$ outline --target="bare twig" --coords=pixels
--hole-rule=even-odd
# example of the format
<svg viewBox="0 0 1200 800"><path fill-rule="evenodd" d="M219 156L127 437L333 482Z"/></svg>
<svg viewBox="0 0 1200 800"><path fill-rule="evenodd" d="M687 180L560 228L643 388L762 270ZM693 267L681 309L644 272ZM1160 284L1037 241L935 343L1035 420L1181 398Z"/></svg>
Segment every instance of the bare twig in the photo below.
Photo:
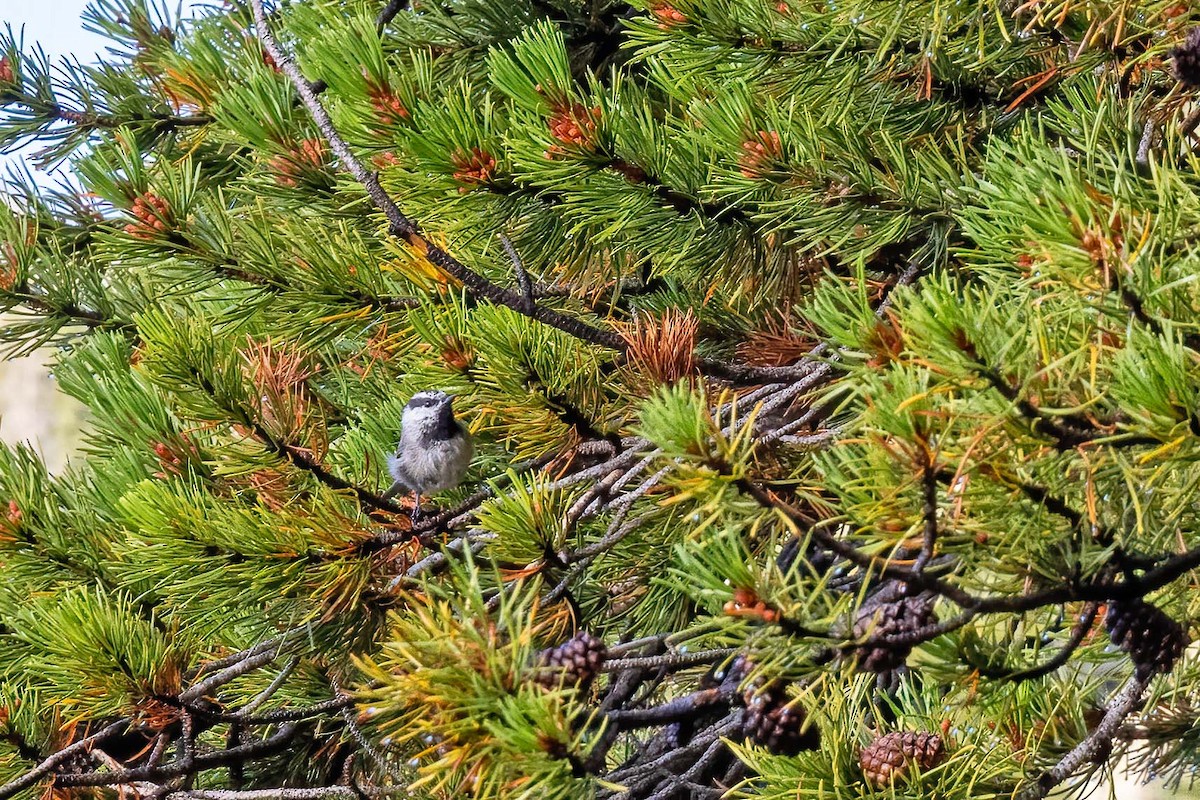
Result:
<svg viewBox="0 0 1200 800"><path fill-rule="evenodd" d="M252 716L240 717L236 715L220 716L221 719L231 718L245 725L262 725L277 724L283 722L300 721L312 718L331 711L338 711L353 704L353 698L347 696L333 698L307 707L279 709Z"/></svg>
<svg viewBox="0 0 1200 800"><path fill-rule="evenodd" d="M212 690L271 662L277 657L283 642L279 642L274 646L248 656L222 669L182 692L179 697L180 701L185 704L201 699Z"/></svg>
<svg viewBox="0 0 1200 800"><path fill-rule="evenodd" d="M276 693L291 675L299 664L301 660L299 656L293 656L272 682L249 703L240 710L239 716L250 716Z"/></svg>
<svg viewBox="0 0 1200 800"><path fill-rule="evenodd" d="M691 653L675 652L660 655L619 659L607 659L600 668L604 672L615 672L627 669L679 669L702 664L712 664L737 653L737 648L721 648Z"/></svg>
<svg viewBox="0 0 1200 800"><path fill-rule="evenodd" d="M206 673L223 669L270 650L279 647L307 631L309 626L301 625L290 629L246 649L222 658L204 662L195 671L194 677L198 677Z"/></svg>
<svg viewBox="0 0 1200 800"><path fill-rule="evenodd" d="M1180 136L1186 139L1193 133L1200 124L1200 107L1198 107L1190 112L1180 125Z"/></svg>
<svg viewBox="0 0 1200 800"><path fill-rule="evenodd" d="M1150 152L1157 127L1153 120L1150 120L1145 123L1142 136L1139 142L1136 154L1136 165L1143 167L1148 166L1150 159Z"/></svg>
<svg viewBox="0 0 1200 800"><path fill-rule="evenodd" d="M408 0L388 0L387 4L380 12L376 19L376 31L377 35L382 34L387 25L392 21L399 12L408 6Z"/></svg>
<svg viewBox="0 0 1200 800"><path fill-rule="evenodd" d="M519 289L528 309L532 309L535 304L532 284L518 252L508 236L500 232L499 238L514 267Z"/></svg>
<svg viewBox="0 0 1200 800"><path fill-rule="evenodd" d="M358 724L353 709L347 706L342 709L342 715L347 730L363 752L367 754L373 762L390 777L400 783L405 783L404 778L387 759L370 741L363 733Z"/></svg>
<svg viewBox="0 0 1200 800"><path fill-rule="evenodd" d="M124 732L130 726L130 720L126 718L112 723L93 734L73 744L63 748L41 762L38 766L15 779L0 787L0 800L10 797L31 786L56 770L58 766L70 760L76 755L87 751L99 743Z"/></svg>
<svg viewBox="0 0 1200 800"><path fill-rule="evenodd" d="M182 759L163 765L149 765L108 773L67 773L57 775L56 784L63 787L102 786L119 786L144 781L159 781L163 779L194 774L198 770L226 766L236 761L242 761L277 751L288 745L298 730L297 726L289 724L280 727L278 731L265 739L218 751L199 753L190 759Z"/></svg>
<svg viewBox="0 0 1200 800"><path fill-rule="evenodd" d="M197 790L172 792L165 795L164 800L324 800L328 798L344 798L348 800L361 800L362 795L373 797L391 795L404 795L410 793L410 788L405 785L384 787L360 786L352 788L348 786L332 786L309 788L279 788L248 790Z"/></svg>

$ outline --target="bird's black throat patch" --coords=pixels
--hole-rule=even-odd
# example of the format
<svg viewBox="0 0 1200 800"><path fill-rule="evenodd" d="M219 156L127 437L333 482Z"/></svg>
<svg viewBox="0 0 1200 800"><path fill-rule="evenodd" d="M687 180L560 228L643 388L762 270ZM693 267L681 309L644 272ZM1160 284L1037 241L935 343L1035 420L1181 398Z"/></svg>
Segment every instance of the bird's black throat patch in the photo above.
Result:
<svg viewBox="0 0 1200 800"><path fill-rule="evenodd" d="M462 427L454 417L451 402L446 402L439 408L438 413L430 429L431 436L438 440L447 440L462 434Z"/></svg>

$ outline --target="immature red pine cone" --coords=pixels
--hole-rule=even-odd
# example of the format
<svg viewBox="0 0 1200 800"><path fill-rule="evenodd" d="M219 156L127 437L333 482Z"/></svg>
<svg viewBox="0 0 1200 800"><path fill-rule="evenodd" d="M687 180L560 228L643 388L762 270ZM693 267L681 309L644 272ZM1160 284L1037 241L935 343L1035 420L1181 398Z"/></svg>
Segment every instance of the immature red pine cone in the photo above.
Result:
<svg viewBox="0 0 1200 800"><path fill-rule="evenodd" d="M781 139L777 131L758 131L754 138L743 142L741 146L742 152L739 158L739 170L743 176L753 179L762 177L769 168L771 161L779 157L782 151Z"/></svg>
<svg viewBox="0 0 1200 800"><path fill-rule="evenodd" d="M916 764L920 770L928 770L940 763L946 755L942 739L933 733L902 731L889 733L877 738L860 752L860 765L867 781L879 788L886 787L894 778L907 776L910 764Z"/></svg>
<svg viewBox="0 0 1200 800"><path fill-rule="evenodd" d="M669 4L662 4L651 9L651 13L658 21L658 27L665 30L678 25L685 24L689 21L684 14Z"/></svg>
<svg viewBox="0 0 1200 800"><path fill-rule="evenodd" d="M302 178L308 173L322 169L325 165L326 153L324 140L314 138L301 141L286 154L273 156L268 160L268 164L274 172L276 182L282 186L293 188L299 185Z"/></svg>
<svg viewBox="0 0 1200 800"><path fill-rule="evenodd" d="M168 221L171 215L171 209L166 200L148 191L133 200L130 211L136 222L127 224L124 229L126 233L136 238L148 240L169 231Z"/></svg>
<svg viewBox="0 0 1200 800"><path fill-rule="evenodd" d="M597 119L600 113L598 108L588 109L580 104L573 104L558 109L548 120L548 125L552 136L565 144L581 146L588 146L592 144Z"/></svg>
<svg viewBox="0 0 1200 800"><path fill-rule="evenodd" d="M490 180L496 169L496 161L488 152L476 147L467 152L459 151L452 156L452 162L456 170L453 174L455 180L465 185L459 191L468 191L471 185L485 184Z"/></svg>
<svg viewBox="0 0 1200 800"><path fill-rule="evenodd" d="M395 95L388 87L371 86L368 90L368 96L376 113L378 122L385 126L394 124L400 120L410 118L410 113L399 96Z"/></svg>
<svg viewBox="0 0 1200 800"><path fill-rule="evenodd" d="M576 685L585 686L591 682L598 673L607 655L607 648L603 642L586 631L580 631L564 644L541 651L536 658L534 680L548 688L557 688L561 685Z"/></svg>

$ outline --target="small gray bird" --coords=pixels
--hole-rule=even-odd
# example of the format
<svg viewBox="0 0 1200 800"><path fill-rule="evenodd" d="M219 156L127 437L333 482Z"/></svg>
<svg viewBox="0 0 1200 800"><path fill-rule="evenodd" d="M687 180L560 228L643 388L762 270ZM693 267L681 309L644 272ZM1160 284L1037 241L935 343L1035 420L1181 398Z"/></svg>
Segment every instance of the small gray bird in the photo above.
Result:
<svg viewBox="0 0 1200 800"><path fill-rule="evenodd" d="M454 417L452 406L453 397L442 391L422 391L415 394L406 405L402 415L402 430L396 453L388 459L388 469L395 482L383 496L389 499L401 491L412 492L415 497L413 519L420 515L421 496L457 486L469 466L473 453L473 445L469 435Z"/></svg>

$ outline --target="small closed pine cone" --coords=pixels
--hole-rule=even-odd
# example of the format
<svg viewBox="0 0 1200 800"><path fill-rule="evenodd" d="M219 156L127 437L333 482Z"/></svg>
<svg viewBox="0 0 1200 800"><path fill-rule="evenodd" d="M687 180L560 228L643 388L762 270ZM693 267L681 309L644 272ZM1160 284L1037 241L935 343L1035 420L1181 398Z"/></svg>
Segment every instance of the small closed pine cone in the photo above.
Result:
<svg viewBox="0 0 1200 800"><path fill-rule="evenodd" d="M854 624L854 633L857 638L879 637L913 632L936 622L933 598L927 595L920 595L913 597L901 597L893 601L876 604L866 604L857 612ZM906 643L891 645L881 643L874 646L862 646L855 649L859 669L867 672L881 673L896 669L904 665L913 648L912 644Z"/></svg>
<svg viewBox="0 0 1200 800"><path fill-rule="evenodd" d="M1200 27L1195 27L1189 31L1183 43L1172 50L1171 54L1173 73L1178 81L1188 86L1200 86Z"/></svg>
<svg viewBox="0 0 1200 800"><path fill-rule="evenodd" d="M807 718L800 708L789 704L784 687L780 684L773 684L761 690L751 688L745 692L744 699L746 706L743 729L746 737L752 743L766 747L771 752L778 755L794 756L803 751L818 749L821 737L815 726L806 726Z"/></svg>
<svg viewBox="0 0 1200 800"><path fill-rule="evenodd" d="M534 680L547 688L554 689L564 685L576 685L585 686L591 682L599 671L607 655L607 648L601 640L586 631L581 631L561 645L541 651L537 656Z"/></svg>
<svg viewBox="0 0 1200 800"><path fill-rule="evenodd" d="M1189 638L1183 626L1169 617L1157 607L1137 597L1128 601L1114 601L1109 604L1105 617L1105 622L1111 641L1130 656L1139 677L1146 678L1154 674L1169 671L1188 644Z"/></svg>
<svg viewBox="0 0 1200 800"><path fill-rule="evenodd" d="M909 764L915 764L920 770L926 770L938 765L946 757L942 737L926 732L899 731L886 734L877 738L860 752L860 765L867 781L879 788L885 787L895 778L902 777L907 773Z"/></svg>

